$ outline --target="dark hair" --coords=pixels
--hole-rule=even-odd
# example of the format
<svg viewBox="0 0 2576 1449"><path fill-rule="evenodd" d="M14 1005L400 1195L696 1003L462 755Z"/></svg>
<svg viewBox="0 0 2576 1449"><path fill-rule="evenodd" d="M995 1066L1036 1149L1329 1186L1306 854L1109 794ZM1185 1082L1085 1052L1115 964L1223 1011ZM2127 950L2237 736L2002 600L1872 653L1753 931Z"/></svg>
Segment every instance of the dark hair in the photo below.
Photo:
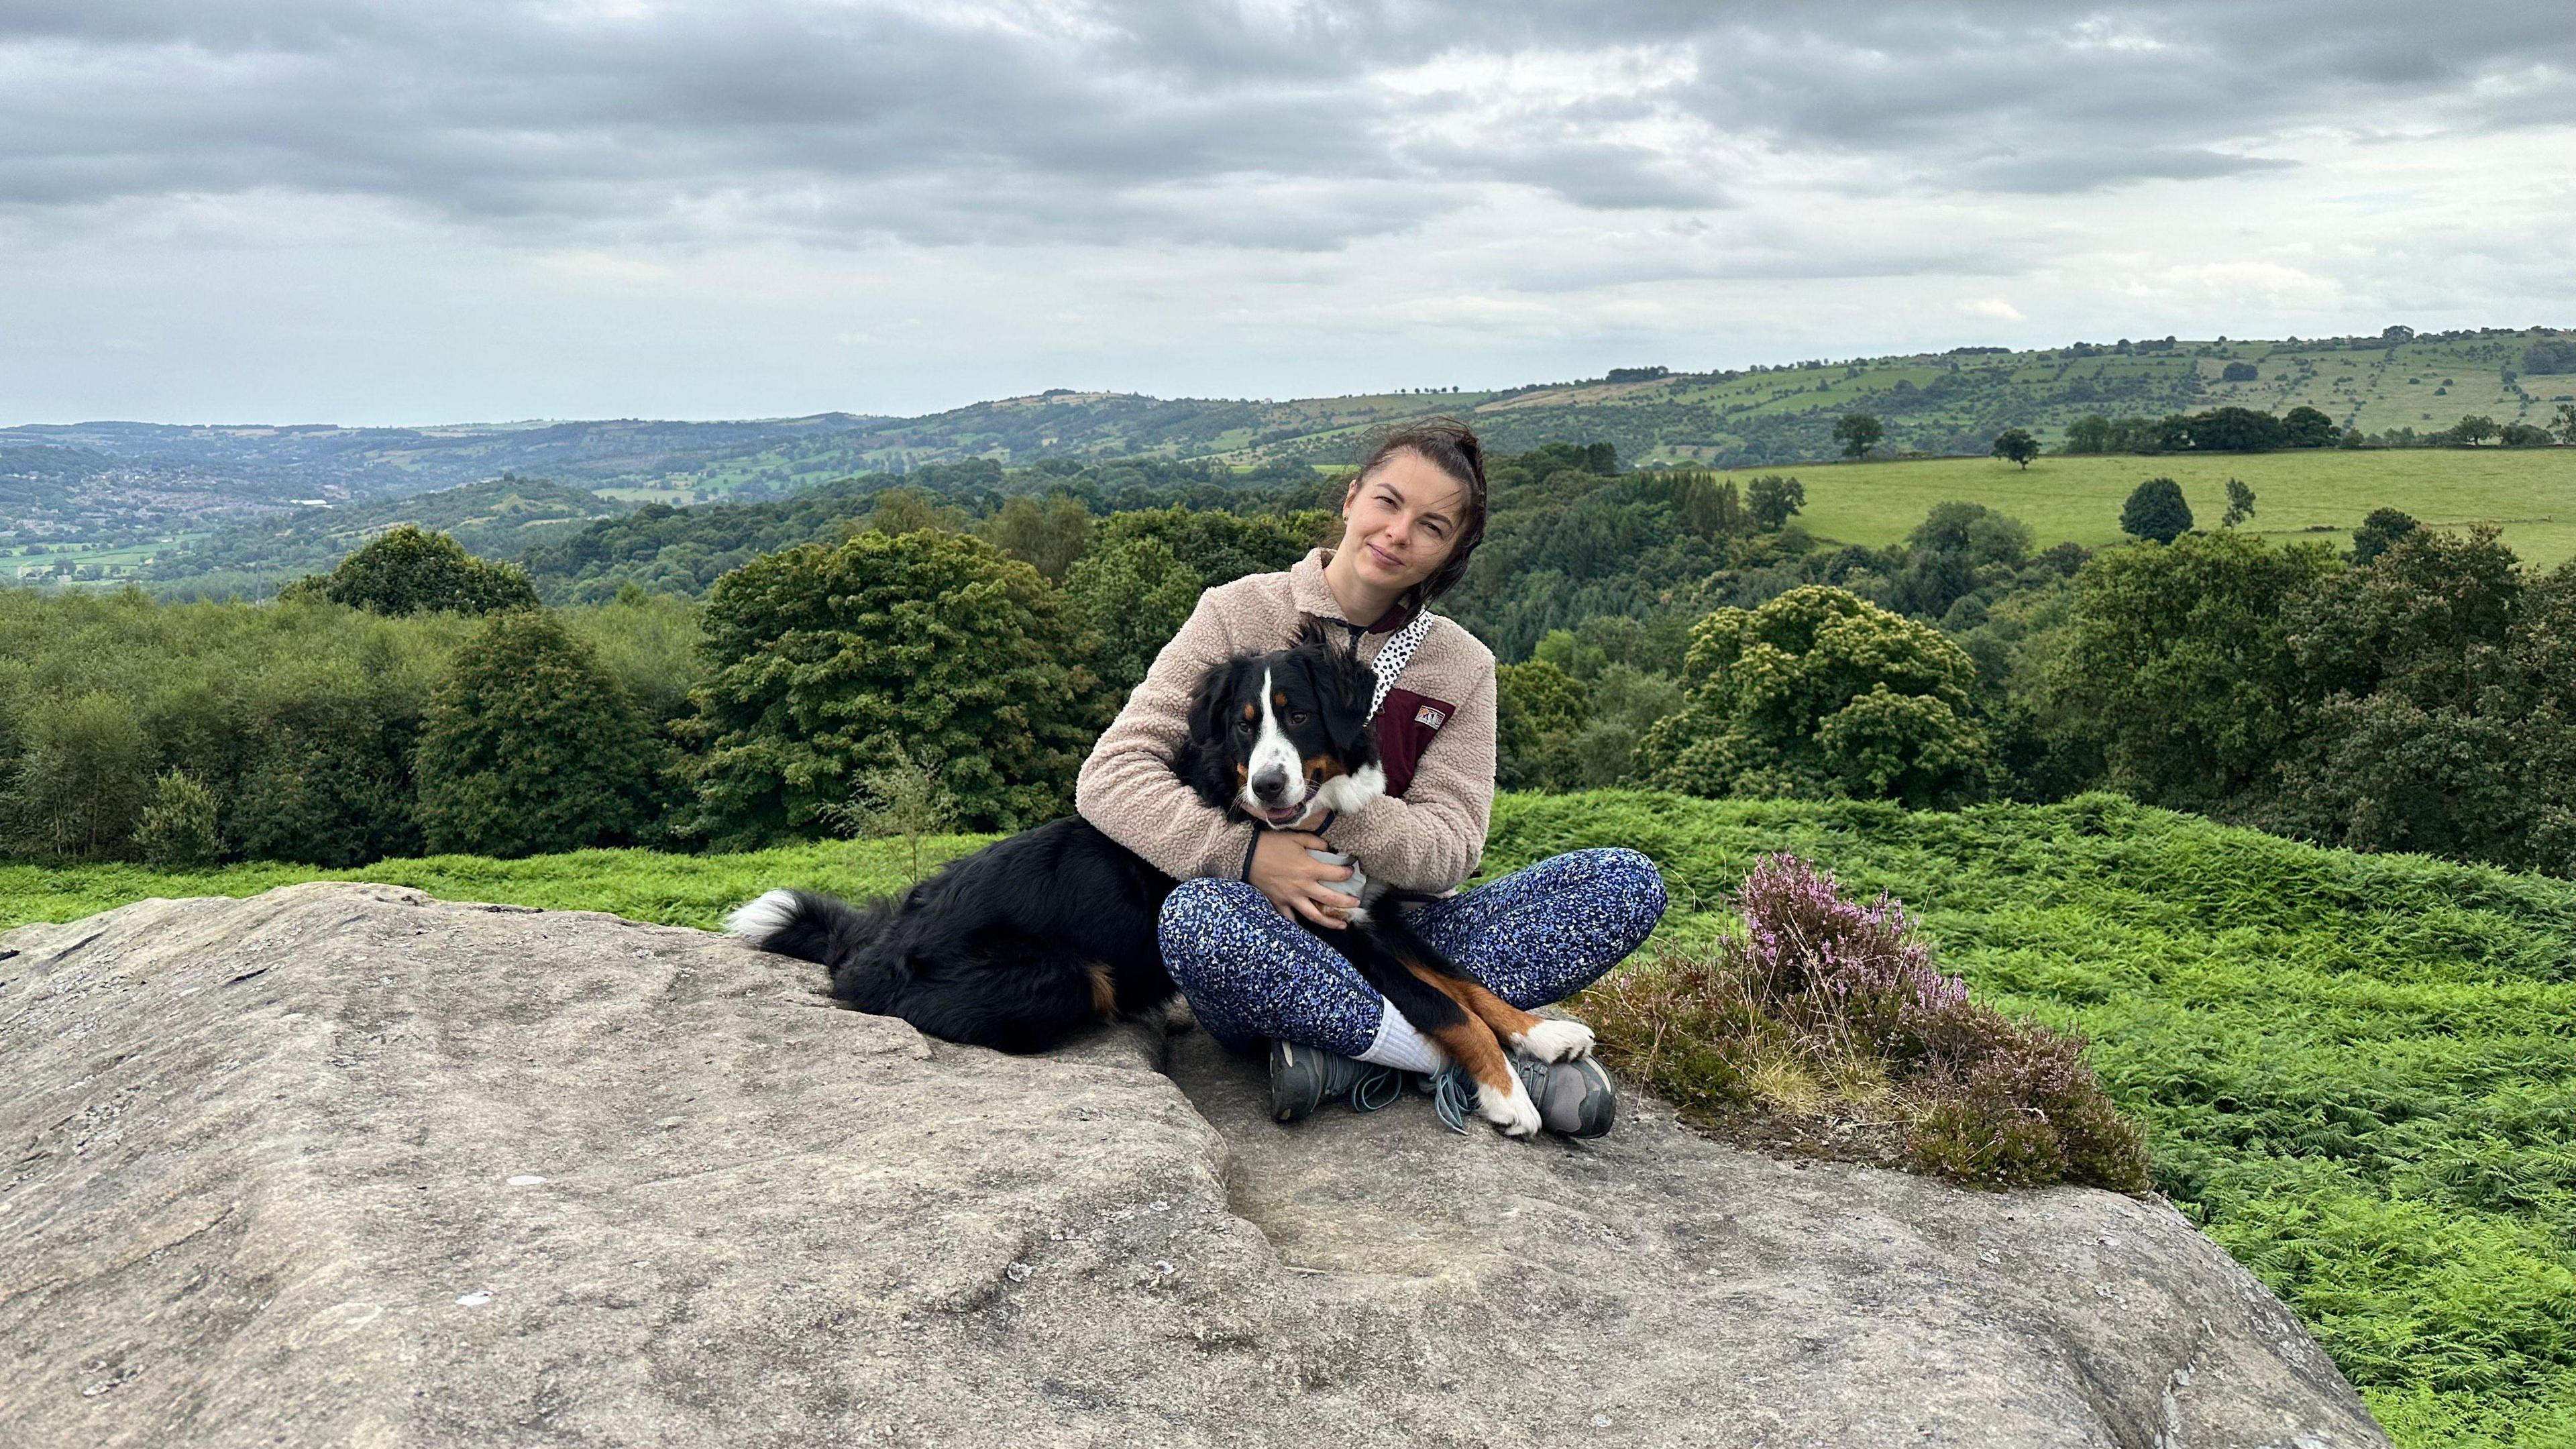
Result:
<svg viewBox="0 0 2576 1449"><path fill-rule="evenodd" d="M1481 445L1473 430L1462 420L1443 416L1403 424L1373 435L1351 481L1361 482L1398 452L1413 452L1461 484L1467 500L1452 549L1440 567L1398 600L1409 614L1417 612L1460 582L1485 531L1488 493Z"/></svg>

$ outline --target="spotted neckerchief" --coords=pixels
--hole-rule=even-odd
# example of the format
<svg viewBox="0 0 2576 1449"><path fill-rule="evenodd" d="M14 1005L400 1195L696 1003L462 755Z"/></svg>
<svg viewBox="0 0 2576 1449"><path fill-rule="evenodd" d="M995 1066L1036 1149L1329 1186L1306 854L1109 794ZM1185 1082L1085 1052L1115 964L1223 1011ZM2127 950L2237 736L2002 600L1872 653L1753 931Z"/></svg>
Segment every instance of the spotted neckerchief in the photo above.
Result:
<svg viewBox="0 0 2576 1449"><path fill-rule="evenodd" d="M1390 636L1371 662L1376 678L1372 701L1365 723L1373 723L1385 698L1400 678L1433 621L1433 615L1426 609Z"/></svg>

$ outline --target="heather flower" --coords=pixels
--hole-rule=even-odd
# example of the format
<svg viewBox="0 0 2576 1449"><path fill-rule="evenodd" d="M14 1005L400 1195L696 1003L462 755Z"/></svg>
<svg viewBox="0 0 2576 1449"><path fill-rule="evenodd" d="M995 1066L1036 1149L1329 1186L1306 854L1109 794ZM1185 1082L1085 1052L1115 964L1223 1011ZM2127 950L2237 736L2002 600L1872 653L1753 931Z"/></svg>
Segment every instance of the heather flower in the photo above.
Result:
<svg viewBox="0 0 2576 1449"><path fill-rule="evenodd" d="M1834 875L1784 852L1760 860L1737 894L1744 924L1713 956L1665 956L1649 970L1618 973L1582 998L1614 1063L1651 1083L1691 1114L1717 1122L1813 1118L1826 1098L1821 1115L1888 1121L1889 1102L1867 1107L1831 1083L1877 1083L1862 1092L1892 1093L1902 1140L1889 1144L1892 1160L1957 1181L1998 1186L2074 1181L2133 1193L2146 1191L2146 1153L2138 1128L2114 1107L2082 1058L2083 1040L1973 1004L1962 978L1941 972L1903 904L1884 892L1866 903L1846 899ZM1788 1136L1805 1142L1842 1139L1798 1129Z"/></svg>
<svg viewBox="0 0 2576 1449"><path fill-rule="evenodd" d="M1964 1004L1968 989L1960 978L1940 972L1902 904L1883 891L1867 906L1843 899L1835 876L1782 851L1765 858L1746 879L1738 896L1746 929L1733 945L1751 979L1781 1008L1848 1018L1880 1034L1899 1033L1913 1021Z"/></svg>

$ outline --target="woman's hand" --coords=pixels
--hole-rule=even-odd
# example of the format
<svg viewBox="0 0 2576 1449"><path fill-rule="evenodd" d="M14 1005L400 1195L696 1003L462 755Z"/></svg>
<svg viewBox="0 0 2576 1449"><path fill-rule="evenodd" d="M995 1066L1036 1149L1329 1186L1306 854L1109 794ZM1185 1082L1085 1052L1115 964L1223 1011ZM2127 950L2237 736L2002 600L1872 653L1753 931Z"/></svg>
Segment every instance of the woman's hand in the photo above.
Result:
<svg viewBox="0 0 2576 1449"><path fill-rule="evenodd" d="M1335 930L1347 927L1344 918L1356 903L1354 897L1325 883L1350 879L1352 866L1322 862L1307 854L1310 849L1327 850L1331 848L1322 836L1299 830L1265 830L1255 844L1247 879L1285 915Z"/></svg>

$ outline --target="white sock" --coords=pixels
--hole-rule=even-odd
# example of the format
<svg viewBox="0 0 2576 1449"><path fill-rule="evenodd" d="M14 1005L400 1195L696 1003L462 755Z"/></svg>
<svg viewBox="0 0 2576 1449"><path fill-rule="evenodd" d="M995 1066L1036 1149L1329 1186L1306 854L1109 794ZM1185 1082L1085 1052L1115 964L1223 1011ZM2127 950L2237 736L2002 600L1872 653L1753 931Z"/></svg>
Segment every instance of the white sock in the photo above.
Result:
<svg viewBox="0 0 2576 1449"><path fill-rule="evenodd" d="M1369 1047L1358 1056L1358 1060L1415 1072L1436 1073L1447 1065L1447 1058L1435 1044L1419 1035L1411 1023L1390 1003L1383 1003L1380 1026Z"/></svg>

